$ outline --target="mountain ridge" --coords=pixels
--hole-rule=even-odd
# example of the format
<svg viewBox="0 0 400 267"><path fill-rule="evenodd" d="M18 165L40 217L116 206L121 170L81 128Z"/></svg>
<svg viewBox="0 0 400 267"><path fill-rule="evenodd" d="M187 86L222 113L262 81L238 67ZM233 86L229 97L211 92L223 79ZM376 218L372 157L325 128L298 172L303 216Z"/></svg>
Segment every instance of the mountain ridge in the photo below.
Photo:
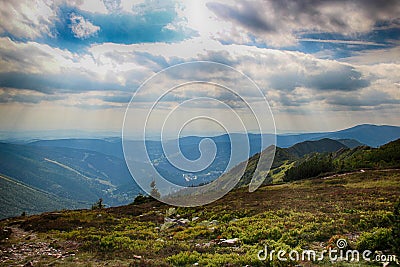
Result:
<svg viewBox="0 0 400 267"><path fill-rule="evenodd" d="M30 144L18 144L0 143L0 173L34 188L49 192L59 197L75 201L86 202L85 206L80 205L79 207L87 207L88 203L93 203L102 197L105 204L112 206L126 204L133 201L134 197L141 191L134 182L123 158L121 138L109 138L104 140L100 139L73 139L45 140L34 142ZM360 125L347 129L341 130L339 136L332 136L336 139L323 137L317 140L307 140L288 147L274 147L275 158L270 172L262 171L255 174L260 179L266 177L266 183L277 182L283 182L286 172L297 165L296 161L310 153L342 153L348 157L352 154L362 157L350 149L364 145L355 139L341 138L349 134L354 136L364 130L365 134L361 139L371 134L380 135L374 130L383 131L390 129L379 142L392 138L399 131L400 138L400 127L393 126ZM197 180L184 181L181 174L170 170L165 163L158 161L158 170L174 179L180 179L189 186L193 183L205 183L220 176L220 172L216 171L213 177L208 180L197 179ZM205 137L189 137L183 140L183 144L189 144L196 147L186 146L183 152L196 152L192 156L199 153L197 144ZM239 180L238 187L249 183L256 165L251 163L251 168L245 171L244 178ZM225 151L230 147L225 134L214 138ZM159 151L161 145L156 141L148 141L156 159L162 155ZM254 142L253 153L262 138L256 134L248 134ZM314 138L322 133L305 134L301 138ZM249 157L249 162L254 162L260 155L255 153ZM289 143L300 139L297 137L290 136L291 140L284 142ZM217 159L223 162L228 154ZM233 168L222 175L227 177ZM136 166L140 167L142 163L136 162ZM72 148L68 146L74 146L79 148ZM88 150L90 148L98 151ZM243 164L239 161L237 165ZM323 133L325 135L333 133ZM272 153L271 149L268 153ZM264 166L266 170L268 166Z"/></svg>
<svg viewBox="0 0 400 267"><path fill-rule="evenodd" d="M279 147L289 147L297 143L310 140L317 140L325 138L333 139L337 140L342 139L353 139L361 143L372 147L376 147L397 139L400 135L400 126L386 125L363 124L336 131L303 133L277 134L277 141L276 145ZM68 138L45 140L40 140L28 143L29 145L44 146L53 146L77 148L86 148L90 150L96 151L123 158L122 143L121 137L103 138ZM203 138L209 138L218 141L225 142L229 141L229 134L224 134L215 136L186 136L181 138L181 141L196 144ZM248 133L249 139L260 143L260 134ZM155 146L160 141L149 140L145 142ZM243 135L240 133L235 133L231 135ZM268 147L271 144L266 144L264 148ZM126 140L130 141L137 142L134 140Z"/></svg>
<svg viewBox="0 0 400 267"><path fill-rule="evenodd" d="M55 195L22 183L4 175L0 174L0 201L2 208L0 211L0 218L5 218L19 215L23 213L32 214L64 209L66 208L75 209L89 206L89 203L80 203L61 198Z"/></svg>

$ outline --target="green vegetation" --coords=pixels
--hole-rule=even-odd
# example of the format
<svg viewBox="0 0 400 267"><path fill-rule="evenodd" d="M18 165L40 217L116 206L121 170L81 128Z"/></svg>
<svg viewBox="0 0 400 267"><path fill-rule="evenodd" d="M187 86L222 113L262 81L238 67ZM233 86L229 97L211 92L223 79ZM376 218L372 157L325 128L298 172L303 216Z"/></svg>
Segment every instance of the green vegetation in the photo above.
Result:
<svg viewBox="0 0 400 267"><path fill-rule="evenodd" d="M194 264L200 266L293 266L297 264L304 266L332 266L328 259L320 262L300 261L280 261L275 257L271 260L259 261L256 254L266 246L271 250L283 249L288 251L295 249L300 252L307 249L321 250L336 246L336 241L340 238L345 238L350 249L367 249L388 255L394 254L398 246L399 220L400 172L395 170L368 170L363 173L359 172L327 178L319 178L263 187L250 194L246 188L239 188L214 203L202 207L186 208L174 208L143 196L131 205L112 208L89 210L55 212L0 221L0 230L12 228L13 234L3 233L10 238L1 240L0 246L2 251L12 251L12 246L17 249L32 244L42 244L60 252L60 258L42 253L32 255L24 252L7 252L0 255L2 264L6 266L13 264L24 264L30 261L38 261L38 265L71 266L190 266ZM342 262L336 266L361 266L367 263ZM24 230L24 238L14 234ZM377 266L383 265L376 262L368 265Z"/></svg>
<svg viewBox="0 0 400 267"><path fill-rule="evenodd" d="M13 216L18 216L22 214L33 214L48 211L60 210L66 207L77 208L80 206L70 200L62 198L56 196L32 187L3 175L0 174L0 201L1 205L0 214L0 218L5 218ZM88 204L81 203L81 205L88 207Z"/></svg>
<svg viewBox="0 0 400 267"><path fill-rule="evenodd" d="M253 177L259 178L265 178L264 185L271 184L275 184L316 177L362 170L363 169L377 169L400 168L400 139L389 143L378 148L373 148L365 146L359 146L351 149L346 147L345 144L354 145L358 142L351 140L338 140L338 141L325 138L317 141L308 141L300 143L288 148L282 148L276 147L274 160L269 172L267 172L269 166L263 162L259 162L260 154L256 154L248 160L245 171L236 187L244 187L248 185ZM227 180L237 176L238 171L247 163L243 162L221 177L222 180ZM261 153L272 154L274 148L269 147ZM257 174L254 172L258 166Z"/></svg>
<svg viewBox="0 0 400 267"><path fill-rule="evenodd" d="M326 156L317 154L317 155L307 158L303 161L301 161L298 165L291 168L285 171L284 181L291 181L309 178L316 177L321 174L326 173L332 172L334 169L334 167L331 156Z"/></svg>
<svg viewBox="0 0 400 267"><path fill-rule="evenodd" d="M153 201L154 199L153 197L141 194L137 195L139 196L136 196L132 204L135 204L136 205L145 203Z"/></svg>
<svg viewBox="0 0 400 267"><path fill-rule="evenodd" d="M393 226L392 231L393 243L393 247L394 251L399 258L400 256L400 199L396 202L393 215Z"/></svg>
<svg viewBox="0 0 400 267"><path fill-rule="evenodd" d="M21 215L21 207L30 214L64 208L87 208L101 197L108 206L129 204L140 190L133 182L124 160L122 159L92 151L60 147L41 147L26 145L9 144L0 142L0 176L9 178L8 182L1 178L1 193L8 196L0 199L0 206L8 211L0 212L0 218ZM29 193L29 188L33 189L35 193ZM28 194L30 198L25 197L24 191ZM13 205L19 207L14 209Z"/></svg>
<svg viewBox="0 0 400 267"><path fill-rule="evenodd" d="M285 171L284 181L292 181L315 177L325 174L347 172L363 169L377 169L400 168L400 139L382 146L379 148L361 147L357 147L353 149L341 149L336 152L319 154L319 153L308 155L297 161L293 167Z"/></svg>

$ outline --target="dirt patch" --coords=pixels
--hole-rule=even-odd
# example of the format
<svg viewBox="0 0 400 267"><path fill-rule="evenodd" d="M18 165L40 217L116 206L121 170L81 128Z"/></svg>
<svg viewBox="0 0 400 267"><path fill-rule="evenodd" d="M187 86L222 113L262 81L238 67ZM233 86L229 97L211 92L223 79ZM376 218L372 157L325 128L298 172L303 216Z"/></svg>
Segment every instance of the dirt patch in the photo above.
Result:
<svg viewBox="0 0 400 267"><path fill-rule="evenodd" d="M33 266L40 261L44 259L52 260L53 259L63 259L74 256L79 244L71 241L60 243L50 239L49 242L38 240L36 233L30 231L26 231L21 228L16 226L8 227L11 231L11 235L0 244L0 265L15 266Z"/></svg>

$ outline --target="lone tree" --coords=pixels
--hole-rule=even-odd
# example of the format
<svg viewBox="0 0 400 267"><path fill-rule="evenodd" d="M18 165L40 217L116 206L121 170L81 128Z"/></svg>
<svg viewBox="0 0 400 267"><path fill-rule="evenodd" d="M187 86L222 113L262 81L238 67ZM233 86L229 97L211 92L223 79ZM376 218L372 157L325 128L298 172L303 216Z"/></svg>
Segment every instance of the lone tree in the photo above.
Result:
<svg viewBox="0 0 400 267"><path fill-rule="evenodd" d="M103 200L101 197L96 203L92 205L92 209L101 209L105 207L104 203L103 205Z"/></svg>
<svg viewBox="0 0 400 267"><path fill-rule="evenodd" d="M157 199L161 197L161 196L157 188L156 189L156 184L154 179L150 184L151 190L150 195L153 197Z"/></svg>

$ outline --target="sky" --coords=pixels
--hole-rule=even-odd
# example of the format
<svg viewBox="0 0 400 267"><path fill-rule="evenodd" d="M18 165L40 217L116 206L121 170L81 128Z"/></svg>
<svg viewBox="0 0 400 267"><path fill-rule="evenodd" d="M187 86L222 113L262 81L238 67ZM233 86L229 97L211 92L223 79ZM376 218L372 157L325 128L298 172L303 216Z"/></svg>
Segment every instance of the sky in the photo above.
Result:
<svg viewBox="0 0 400 267"><path fill-rule="evenodd" d="M277 132L304 132L337 130L364 123L400 125L400 1L356 0L352 1L332 0L277 1L271 0L193 0L189 1L151 0L0 0L0 131L23 132L36 131L56 131L121 132L125 113L131 99L135 95L132 116L141 119L146 117L145 107L164 90L161 83L138 93L143 83L168 67L194 61L210 61L228 65L252 80L262 93L268 104L260 103L261 97L252 93L240 81L228 83L247 101L269 107L272 112ZM198 99L179 109L185 119L201 115L213 115L217 118L228 118L226 106L214 103L216 99L242 114L246 113L241 100L220 87L197 87L192 85L173 92L163 100L158 117L154 118L152 131L157 132L157 126L163 125L169 113L188 101ZM187 134L211 134L224 130L217 124L209 121L188 127ZM187 69L178 75L171 75L167 78L179 82L189 81L192 77ZM211 69L204 68L198 71L206 82L218 74ZM240 131L240 125L232 122L232 131ZM169 122L170 131L178 127L177 122ZM223 83L225 79L223 71L217 80ZM251 125L246 129L257 132L257 126Z"/></svg>

